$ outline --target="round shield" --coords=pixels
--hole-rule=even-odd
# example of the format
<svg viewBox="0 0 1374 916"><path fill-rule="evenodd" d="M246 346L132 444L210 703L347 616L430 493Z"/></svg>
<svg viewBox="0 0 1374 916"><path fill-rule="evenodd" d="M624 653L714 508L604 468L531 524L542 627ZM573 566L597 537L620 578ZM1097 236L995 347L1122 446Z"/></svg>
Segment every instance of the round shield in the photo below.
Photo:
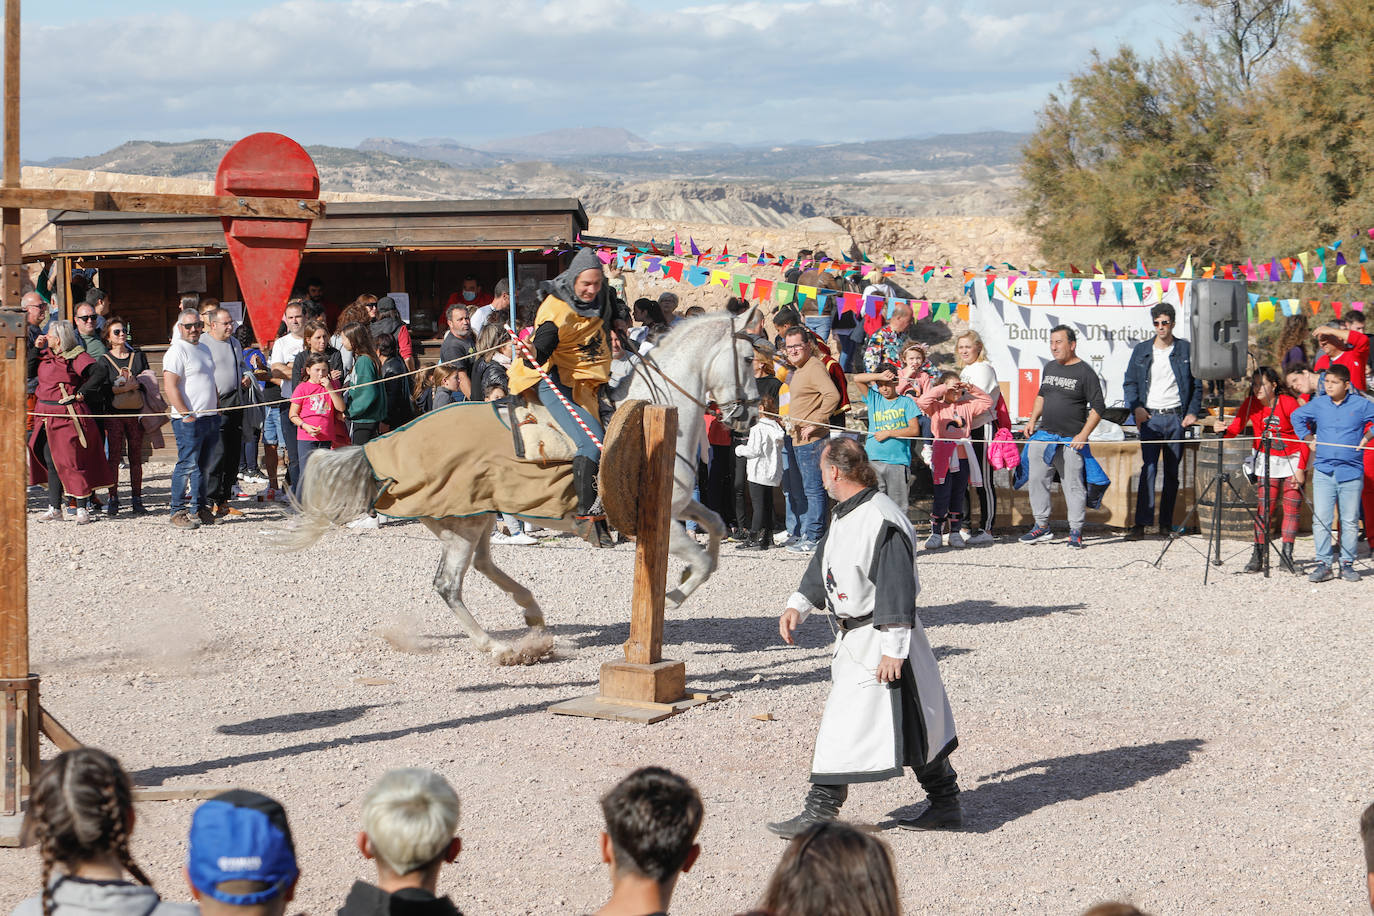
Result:
<svg viewBox="0 0 1374 916"><path fill-rule="evenodd" d="M641 400L629 400L618 407L606 429L599 471L599 492L608 523L622 534L632 537L637 534L638 493L646 456L643 428L643 413L648 402Z"/></svg>

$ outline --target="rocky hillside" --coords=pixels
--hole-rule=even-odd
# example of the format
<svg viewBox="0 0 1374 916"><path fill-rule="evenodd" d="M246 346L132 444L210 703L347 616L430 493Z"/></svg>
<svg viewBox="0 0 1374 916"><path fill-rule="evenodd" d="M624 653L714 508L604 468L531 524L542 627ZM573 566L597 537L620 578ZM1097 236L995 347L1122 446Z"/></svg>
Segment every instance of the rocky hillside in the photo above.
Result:
<svg viewBox="0 0 1374 916"><path fill-rule="evenodd" d="M901 216L905 217L1004 216L1012 214L1020 135L999 132L861 143L744 148L717 144L708 149L658 148L623 130L597 129L558 132L491 143L485 151L448 139L413 142L374 137L354 148L307 146L319 169L323 188L375 197L477 199L519 197L581 197L589 210L610 216L780 228L816 215ZM210 179L230 143L222 139L178 143L131 141L100 155L63 161L63 168L175 178Z"/></svg>

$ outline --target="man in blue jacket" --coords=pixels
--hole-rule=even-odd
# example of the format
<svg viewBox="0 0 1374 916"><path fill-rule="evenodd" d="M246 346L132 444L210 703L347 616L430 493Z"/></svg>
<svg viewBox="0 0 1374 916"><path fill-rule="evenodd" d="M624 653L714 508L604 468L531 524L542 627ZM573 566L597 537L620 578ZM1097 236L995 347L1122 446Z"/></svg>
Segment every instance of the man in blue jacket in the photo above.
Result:
<svg viewBox="0 0 1374 916"><path fill-rule="evenodd" d="M1374 436L1374 403L1351 390L1351 377L1348 367L1336 363L1328 368L1323 379L1324 393L1293 412L1290 418L1296 435L1309 441L1317 441L1313 463L1313 529L1317 566L1308 577L1310 582L1322 582L1335 578L1332 536L1333 512L1339 505L1340 521L1340 577L1347 581L1358 581L1359 577L1353 567L1363 484L1363 454L1354 446L1366 446Z"/></svg>
<svg viewBox="0 0 1374 916"><path fill-rule="evenodd" d="M1150 310L1156 336L1135 345L1129 360L1124 382L1126 407L1133 411L1141 442L1142 460L1134 522L1127 540L1139 540L1145 536L1145 528L1155 522L1155 484L1160 455L1164 455L1164 479L1160 502L1159 523L1160 534L1167 536L1173 529L1173 517L1179 483L1183 431L1194 424L1201 409L1202 387L1192 375L1189 341L1174 336L1175 309L1167 303L1160 303Z"/></svg>

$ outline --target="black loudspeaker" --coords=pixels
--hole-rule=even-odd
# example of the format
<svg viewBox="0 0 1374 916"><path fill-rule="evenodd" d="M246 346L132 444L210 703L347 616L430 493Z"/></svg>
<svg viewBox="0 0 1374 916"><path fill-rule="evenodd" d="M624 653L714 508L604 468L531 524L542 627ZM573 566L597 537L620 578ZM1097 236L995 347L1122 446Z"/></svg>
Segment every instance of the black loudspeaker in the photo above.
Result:
<svg viewBox="0 0 1374 916"><path fill-rule="evenodd" d="M1192 375L1197 379L1208 380L1238 379L1244 376L1247 368L1248 342L1247 288L1244 282L1232 280L1202 279L1192 281L1189 288Z"/></svg>

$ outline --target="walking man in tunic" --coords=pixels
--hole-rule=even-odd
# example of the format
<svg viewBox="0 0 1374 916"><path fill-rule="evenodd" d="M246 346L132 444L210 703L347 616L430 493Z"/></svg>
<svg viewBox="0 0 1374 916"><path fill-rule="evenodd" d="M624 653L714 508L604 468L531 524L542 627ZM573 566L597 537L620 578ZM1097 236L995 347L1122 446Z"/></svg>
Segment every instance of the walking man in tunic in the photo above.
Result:
<svg viewBox="0 0 1374 916"><path fill-rule="evenodd" d="M812 784L801 813L788 820L766 825L771 832L789 839L817 823L835 820L852 783L881 781L900 776L904 767L911 767L931 802L918 817L897 822L904 829L920 830L958 827L962 824L957 777L948 758L957 745L953 716L933 653L914 608L919 589L914 550L914 531L904 511L876 489L877 479L861 445L849 438L831 439L820 457L820 470L826 490L835 502L832 524L815 551L797 592L790 597L778 625L783 640L792 645L794 631L814 608L826 608L838 632L831 661L832 683L816 740L810 779Z"/></svg>

